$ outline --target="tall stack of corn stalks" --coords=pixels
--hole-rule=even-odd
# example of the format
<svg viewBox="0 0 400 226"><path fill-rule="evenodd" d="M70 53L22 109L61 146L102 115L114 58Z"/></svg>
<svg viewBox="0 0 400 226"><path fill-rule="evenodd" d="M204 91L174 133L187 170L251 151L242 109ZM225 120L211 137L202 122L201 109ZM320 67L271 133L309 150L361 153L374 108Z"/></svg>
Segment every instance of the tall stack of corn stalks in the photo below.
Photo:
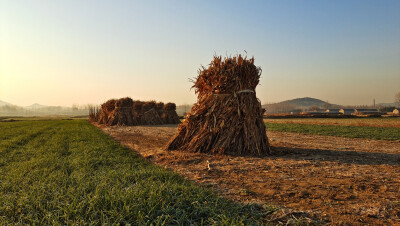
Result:
<svg viewBox="0 0 400 226"><path fill-rule="evenodd" d="M111 99L102 104L100 108L92 107L89 110L89 120L96 123L108 126L121 125L119 126L148 125L173 124L181 123L176 112L176 105L172 103L168 103L165 105L161 102L149 101L145 102L141 101L133 101L130 97L125 98L117 99ZM171 107L167 108L165 106L174 106L173 110Z"/></svg>
<svg viewBox="0 0 400 226"><path fill-rule="evenodd" d="M253 155L262 156L270 153L268 139L266 135L266 129L263 120L263 111L260 101L257 99L255 89L258 84L261 73L261 68L254 66L254 58L248 59L240 56L225 58L215 56L208 68L202 68L199 72L197 79L194 83L195 92L198 96L197 102L187 115L185 120L178 128L178 132L170 141L165 148L168 150L182 150L192 152L212 153L242 155Z"/></svg>

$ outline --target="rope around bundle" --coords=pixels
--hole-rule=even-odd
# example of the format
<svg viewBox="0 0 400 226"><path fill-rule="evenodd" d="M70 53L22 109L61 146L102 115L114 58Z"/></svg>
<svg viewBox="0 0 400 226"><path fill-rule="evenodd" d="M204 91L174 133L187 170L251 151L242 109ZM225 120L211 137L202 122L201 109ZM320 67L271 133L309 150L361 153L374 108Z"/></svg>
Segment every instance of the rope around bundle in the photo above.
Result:
<svg viewBox="0 0 400 226"><path fill-rule="evenodd" d="M252 90L241 90L237 92L236 93L236 94L245 93L256 93Z"/></svg>
<svg viewBox="0 0 400 226"><path fill-rule="evenodd" d="M217 94L213 93L213 95L218 96L225 96L232 95L236 96L236 94L247 93L256 93L252 90L241 90L235 93L229 94Z"/></svg>

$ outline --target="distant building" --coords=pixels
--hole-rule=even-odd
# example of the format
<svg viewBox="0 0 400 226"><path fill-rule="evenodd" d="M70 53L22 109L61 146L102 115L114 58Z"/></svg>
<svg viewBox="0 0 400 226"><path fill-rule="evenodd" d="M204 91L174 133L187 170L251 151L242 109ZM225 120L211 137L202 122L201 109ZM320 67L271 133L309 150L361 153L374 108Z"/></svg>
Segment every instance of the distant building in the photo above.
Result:
<svg viewBox="0 0 400 226"><path fill-rule="evenodd" d="M350 115L354 113L356 111L353 109L341 109L338 111L342 114L346 115Z"/></svg>
<svg viewBox="0 0 400 226"><path fill-rule="evenodd" d="M393 115L399 115L400 114L399 109L394 109L393 111Z"/></svg>
<svg viewBox="0 0 400 226"><path fill-rule="evenodd" d="M289 113L292 114L298 114L302 112L302 110L300 109L294 109L294 110Z"/></svg>
<svg viewBox="0 0 400 226"><path fill-rule="evenodd" d="M340 114L340 109L328 109L327 108L326 113L331 114Z"/></svg>
<svg viewBox="0 0 400 226"><path fill-rule="evenodd" d="M380 111L379 113L378 109L355 109L354 112L354 114L359 115L380 115Z"/></svg>

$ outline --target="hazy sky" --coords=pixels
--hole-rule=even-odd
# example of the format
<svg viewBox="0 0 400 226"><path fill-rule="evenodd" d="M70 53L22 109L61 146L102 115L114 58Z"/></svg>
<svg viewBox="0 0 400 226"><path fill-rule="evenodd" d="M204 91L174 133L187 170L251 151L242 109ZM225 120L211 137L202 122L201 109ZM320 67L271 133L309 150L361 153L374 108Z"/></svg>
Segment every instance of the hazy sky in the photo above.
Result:
<svg viewBox="0 0 400 226"><path fill-rule="evenodd" d="M377 102L393 102L395 93L400 91L400 1L365 0L321 1L304 0L282 1L97 1L34 1L0 0L0 100L20 105L29 105L35 102L47 105L65 105L93 103L100 103L110 98L129 96L135 99L147 100L172 101L178 104L195 102L196 97L188 79L196 76L200 65L208 65L214 54L227 55L247 52L263 70L262 78L256 92L262 103L283 101L287 99L310 96L338 104L371 104L374 97Z"/></svg>

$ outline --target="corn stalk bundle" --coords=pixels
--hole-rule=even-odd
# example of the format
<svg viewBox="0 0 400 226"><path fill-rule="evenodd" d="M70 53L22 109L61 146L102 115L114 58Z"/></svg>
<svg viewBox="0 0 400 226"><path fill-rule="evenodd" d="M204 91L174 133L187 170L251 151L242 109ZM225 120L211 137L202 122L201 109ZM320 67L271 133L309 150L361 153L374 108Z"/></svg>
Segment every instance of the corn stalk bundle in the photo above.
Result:
<svg viewBox="0 0 400 226"><path fill-rule="evenodd" d="M164 124L179 124L180 122L180 121L179 117L176 112L176 104L172 103L168 103L166 104L165 104L163 109L161 113L161 118Z"/></svg>
<svg viewBox="0 0 400 226"><path fill-rule="evenodd" d="M143 116L142 112L143 106L145 103L145 102L137 100L133 101L133 116L135 119L138 125L139 124L140 124L142 116Z"/></svg>
<svg viewBox="0 0 400 226"><path fill-rule="evenodd" d="M142 117L140 123L143 125L158 125L163 124L163 122L160 116L157 111L153 108L151 108L151 109L145 112Z"/></svg>
<svg viewBox="0 0 400 226"><path fill-rule="evenodd" d="M98 119L98 123L101 124L107 124L107 123L109 120L109 115L115 108L115 104L116 100L115 99L111 99L101 105L100 109L100 113Z"/></svg>
<svg viewBox="0 0 400 226"><path fill-rule="evenodd" d="M142 110L143 114L148 111L152 109L156 109L157 105L158 104L154 101L146 101L148 102L144 102Z"/></svg>
<svg viewBox="0 0 400 226"><path fill-rule="evenodd" d="M156 109L159 114L160 115L161 115L164 108L164 103L162 102L158 102L156 106Z"/></svg>
<svg viewBox="0 0 400 226"><path fill-rule="evenodd" d="M176 111L176 104L174 103L168 103L164 105L163 110L170 111Z"/></svg>
<svg viewBox="0 0 400 226"><path fill-rule="evenodd" d="M133 116L133 103L132 99L127 97L128 98L122 98L117 100L113 99L110 100L103 104L102 104L98 122L100 124L104 124L108 126L121 125L125 125L129 126L137 124L136 123L135 119Z"/></svg>
<svg viewBox="0 0 400 226"><path fill-rule="evenodd" d="M145 102L141 101L134 101L130 98L126 98L116 99L112 99L102 104L100 108L93 107L89 109L89 119L92 121L109 126L120 125L132 126L133 125L147 125L172 124L172 123L176 124L180 122L175 110L177 105L170 103L164 106L164 103L160 102L150 101ZM163 110L167 107L169 109L175 109L173 110ZM165 112L167 116L162 119Z"/></svg>
<svg viewBox="0 0 400 226"><path fill-rule="evenodd" d="M154 101L149 101L145 102L141 101L134 101L133 107L134 117L136 118L137 124L138 125L153 125L162 124L162 122L160 116L155 109L157 108L157 103Z"/></svg>
<svg viewBox="0 0 400 226"><path fill-rule="evenodd" d="M255 89L258 84L261 73L261 68L254 66L254 58L248 59L239 56L222 59L222 57L215 57L208 68L202 68L193 86L198 97L197 103L193 106L191 110L187 115L185 120L178 128L178 132L170 141L165 148L168 150L183 150L191 152L214 153L240 155L255 155L259 156L269 154L269 145L265 126L263 122L263 112L260 101L257 99Z"/></svg>

